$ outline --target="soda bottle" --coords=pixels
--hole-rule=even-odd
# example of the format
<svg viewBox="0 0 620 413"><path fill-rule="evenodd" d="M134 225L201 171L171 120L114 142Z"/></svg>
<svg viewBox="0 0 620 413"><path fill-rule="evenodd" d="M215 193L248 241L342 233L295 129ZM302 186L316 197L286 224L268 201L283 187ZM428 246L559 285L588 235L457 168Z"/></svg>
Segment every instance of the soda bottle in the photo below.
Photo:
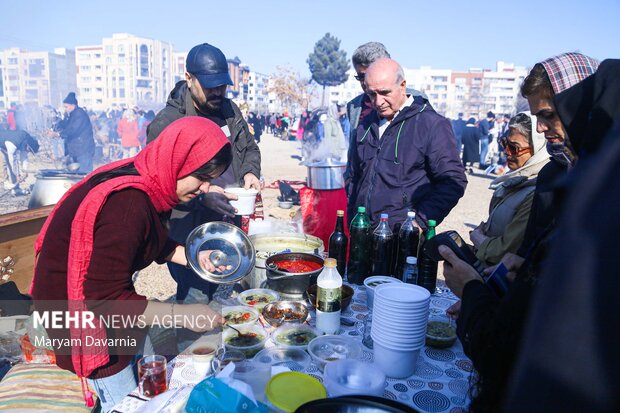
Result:
<svg viewBox="0 0 620 413"><path fill-rule="evenodd" d="M423 244L420 244L420 247L418 251L418 276L417 285L424 287L432 294L435 292L436 286L438 263L424 254L423 249ZM425 241L427 241L435 236L435 231L436 221L432 220L428 220L428 228L425 234Z"/></svg>
<svg viewBox="0 0 620 413"><path fill-rule="evenodd" d="M403 267L403 271L398 278L400 278L404 283L417 284L418 274L417 262L417 258L412 256L406 257L406 262Z"/></svg>
<svg viewBox="0 0 620 413"><path fill-rule="evenodd" d="M330 258L335 258L337 261L337 269L340 274L345 274L346 266L346 258L348 243L348 239L344 231L344 211L338 209L335 229L329 239L328 253Z"/></svg>
<svg viewBox="0 0 620 413"><path fill-rule="evenodd" d="M394 277L399 278L400 274L397 272L398 254L398 237L402 224L397 222L392 229L393 237L393 248L390 271L390 274Z"/></svg>
<svg viewBox="0 0 620 413"><path fill-rule="evenodd" d="M409 210L406 220L402 225L398 234L398 240L396 269L395 273L397 278L401 277L403 272L403 268L407 257L418 257L418 249L420 241L420 229L415 220L415 212Z"/></svg>
<svg viewBox="0 0 620 413"><path fill-rule="evenodd" d="M362 282L369 276L370 272L371 235L370 230L371 225L369 217L367 216L365 207L360 206L357 213L353 219L350 226L350 250L347 271L348 282L360 285L364 283Z"/></svg>
<svg viewBox="0 0 620 413"><path fill-rule="evenodd" d="M337 334L340 328L341 302L341 295L342 279L336 268L337 263L335 258L327 258L324 264L324 268L317 278L316 326L317 330L322 334Z"/></svg>
<svg viewBox="0 0 620 413"><path fill-rule="evenodd" d="M372 275L391 275L394 240L393 234L388 223L388 214L384 213L380 215L380 222L379 224L373 233L372 244Z"/></svg>

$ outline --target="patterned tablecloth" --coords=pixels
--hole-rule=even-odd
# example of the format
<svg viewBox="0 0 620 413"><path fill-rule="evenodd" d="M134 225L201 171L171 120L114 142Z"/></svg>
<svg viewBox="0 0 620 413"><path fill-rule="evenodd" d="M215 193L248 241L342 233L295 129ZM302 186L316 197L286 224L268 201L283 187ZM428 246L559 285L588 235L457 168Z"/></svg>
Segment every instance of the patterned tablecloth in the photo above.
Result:
<svg viewBox="0 0 620 413"><path fill-rule="evenodd" d="M458 340L450 349L439 349L424 347L418 360L415 373L407 379L397 379L387 378L383 396L409 405L422 412L464 413L469 402L468 394L469 380L473 370L472 363L463 352L460 342ZM353 326L342 325L340 334L355 337L361 341L367 312L365 287L353 286L355 291L352 303L342 316L354 322ZM169 363L168 369L170 389L175 389L185 385L195 385L201 378L196 376L190 356L180 355ZM458 299L440 281L438 286L442 293L431 296L430 314L445 314L445 310ZM114 411L121 413L135 412L147 401L135 390L116 406ZM314 377L322 382L322 374L315 365L311 364L304 372ZM373 351L364 347L362 359L369 362L373 360ZM310 324L314 326L314 315L312 311ZM273 344L269 341L268 346Z"/></svg>

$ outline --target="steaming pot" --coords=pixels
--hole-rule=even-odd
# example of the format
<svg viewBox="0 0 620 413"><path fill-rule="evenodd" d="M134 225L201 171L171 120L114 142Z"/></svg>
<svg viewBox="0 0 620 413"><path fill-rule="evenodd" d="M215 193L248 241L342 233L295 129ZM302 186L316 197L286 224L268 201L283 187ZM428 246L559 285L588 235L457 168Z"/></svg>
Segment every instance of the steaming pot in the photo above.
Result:
<svg viewBox="0 0 620 413"><path fill-rule="evenodd" d="M68 172L67 170L42 169L37 173L35 182L28 206L29 209L56 204L67 191L75 184L85 177L86 174Z"/></svg>
<svg viewBox="0 0 620 413"><path fill-rule="evenodd" d="M307 164L308 172L308 187L319 190L330 190L344 188L344 174L346 163L329 158L328 159Z"/></svg>

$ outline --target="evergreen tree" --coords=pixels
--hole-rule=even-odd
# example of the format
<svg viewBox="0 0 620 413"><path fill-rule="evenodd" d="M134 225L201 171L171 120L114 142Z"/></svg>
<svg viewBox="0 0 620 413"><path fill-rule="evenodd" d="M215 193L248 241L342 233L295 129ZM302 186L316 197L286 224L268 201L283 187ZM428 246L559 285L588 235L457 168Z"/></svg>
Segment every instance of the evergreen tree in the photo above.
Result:
<svg viewBox="0 0 620 413"><path fill-rule="evenodd" d="M347 72L349 69L349 62L346 56L346 52L339 49L340 47L340 40L328 33L315 44L314 50L309 56L307 60L312 77L311 79L323 87L322 100L322 106L325 106L325 86L336 86L344 83L347 79Z"/></svg>

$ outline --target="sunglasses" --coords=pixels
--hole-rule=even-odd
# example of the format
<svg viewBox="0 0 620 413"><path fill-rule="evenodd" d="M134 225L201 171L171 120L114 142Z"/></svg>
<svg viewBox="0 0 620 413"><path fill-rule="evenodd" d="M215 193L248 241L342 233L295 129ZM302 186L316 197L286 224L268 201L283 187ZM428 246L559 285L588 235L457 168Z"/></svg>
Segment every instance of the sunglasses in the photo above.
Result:
<svg viewBox="0 0 620 413"><path fill-rule="evenodd" d="M509 156L513 156L518 157L526 153L531 153L531 149L529 146L525 148L521 148L513 143L507 140L507 138L503 138L500 142L501 144L504 148L504 152Z"/></svg>
<svg viewBox="0 0 620 413"><path fill-rule="evenodd" d="M358 81L363 81L365 78L365 74L363 73L359 75L355 75L354 78Z"/></svg>

